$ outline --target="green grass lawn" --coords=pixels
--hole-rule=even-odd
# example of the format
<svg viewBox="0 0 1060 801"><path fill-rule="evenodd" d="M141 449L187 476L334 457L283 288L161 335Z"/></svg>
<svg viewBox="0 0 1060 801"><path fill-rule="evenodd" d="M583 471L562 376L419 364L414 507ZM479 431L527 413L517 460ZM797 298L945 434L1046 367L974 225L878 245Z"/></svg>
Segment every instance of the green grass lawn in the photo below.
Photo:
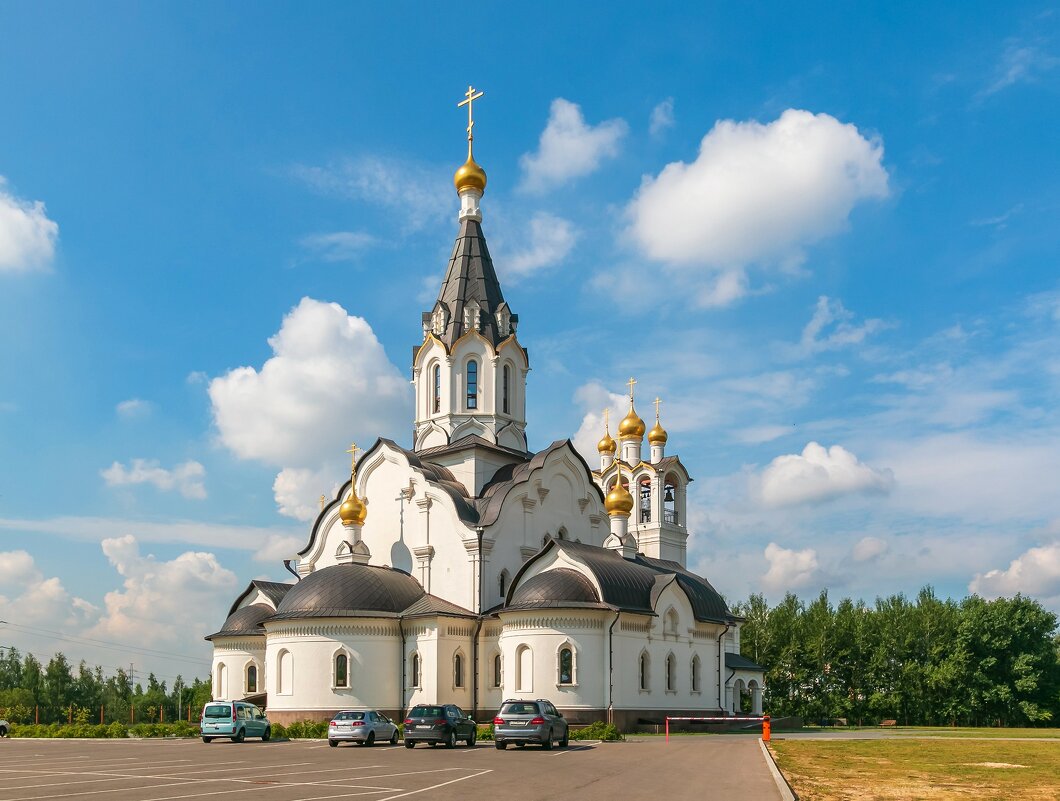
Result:
<svg viewBox="0 0 1060 801"><path fill-rule="evenodd" d="M911 727L899 729L894 733L899 735L912 736L947 736L965 738L1007 738L1060 739L1060 728L1026 728L946 727Z"/></svg>
<svg viewBox="0 0 1060 801"><path fill-rule="evenodd" d="M779 766L802 801L834 801L916 799L935 801L947 799L1054 801L1060 797L1060 743L1041 738L1022 741L980 741L961 738L947 739L915 739L909 736L873 740L776 740L771 745ZM968 730L965 738L980 730Z"/></svg>

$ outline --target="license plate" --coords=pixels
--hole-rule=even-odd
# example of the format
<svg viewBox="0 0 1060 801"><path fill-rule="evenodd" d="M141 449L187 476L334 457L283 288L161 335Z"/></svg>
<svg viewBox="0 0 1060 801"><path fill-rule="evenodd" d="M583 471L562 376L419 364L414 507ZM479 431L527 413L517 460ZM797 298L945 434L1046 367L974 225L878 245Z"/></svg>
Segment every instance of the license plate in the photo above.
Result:
<svg viewBox="0 0 1060 801"><path fill-rule="evenodd" d="M419 725L415 728L423 730L432 729L433 727L434 726L428 724L426 725Z"/></svg>
<svg viewBox="0 0 1060 801"><path fill-rule="evenodd" d="M514 727L522 727L527 725L527 721L512 721L511 724Z"/></svg>

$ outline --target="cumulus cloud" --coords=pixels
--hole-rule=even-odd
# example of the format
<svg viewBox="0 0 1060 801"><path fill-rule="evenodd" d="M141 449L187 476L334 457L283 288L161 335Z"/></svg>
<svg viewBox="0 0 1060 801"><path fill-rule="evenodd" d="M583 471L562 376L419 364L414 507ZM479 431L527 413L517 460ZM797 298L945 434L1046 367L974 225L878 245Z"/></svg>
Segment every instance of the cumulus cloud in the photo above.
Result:
<svg viewBox="0 0 1060 801"><path fill-rule="evenodd" d="M546 212L538 212L529 221L525 245L499 260L506 278L519 279L560 264L574 247L578 236L576 228L568 221Z"/></svg>
<svg viewBox="0 0 1060 801"><path fill-rule="evenodd" d="M188 633L213 631L218 628L237 585L236 575L221 565L213 553L188 551L169 561L141 555L135 536L103 539L102 550L123 580L122 588L106 593L101 617L85 636L136 643L141 646L165 646L186 648Z"/></svg>
<svg viewBox="0 0 1060 801"><path fill-rule="evenodd" d="M152 410L152 403L138 398L131 398L118 403L115 409L118 416L124 419L134 419L148 416Z"/></svg>
<svg viewBox="0 0 1060 801"><path fill-rule="evenodd" d="M417 229L450 216L453 208L453 196L446 169L421 165L400 160L375 156L362 156L338 160L323 166L297 165L291 169L293 175L320 193L371 203L398 212L407 228Z"/></svg>
<svg viewBox="0 0 1060 801"><path fill-rule="evenodd" d="M370 233L355 231L341 231L336 232L311 234L301 239L299 244L318 258L325 262L356 261L366 249L376 244L378 240Z"/></svg>
<svg viewBox="0 0 1060 801"><path fill-rule="evenodd" d="M839 299L832 299L822 295L818 299L813 315L802 331L800 346L802 354L807 355L863 343L867 337L886 328L887 324L881 319L868 319L859 324L853 324L855 315L846 309Z"/></svg>
<svg viewBox="0 0 1060 801"><path fill-rule="evenodd" d="M763 552L769 569L762 575L762 583L769 590L776 592L784 592L805 587L815 582L818 577L818 559L816 550L811 548L798 551L784 548L770 541Z"/></svg>
<svg viewBox="0 0 1060 801"><path fill-rule="evenodd" d="M866 536L859 540L855 545L851 553L852 558L857 562L865 562L874 560L887 553L889 549L888 543L884 540L880 538L872 536Z"/></svg>
<svg viewBox="0 0 1060 801"><path fill-rule="evenodd" d="M670 128L675 124L674 111L674 100L670 96L655 106L652 111L650 116L649 131L650 135L654 137L660 136L664 131Z"/></svg>
<svg viewBox="0 0 1060 801"><path fill-rule="evenodd" d="M549 119L541 135L537 152L524 154L519 161L523 171L522 190L533 193L540 193L595 171L604 159L615 157L619 151L619 144L628 131L628 125L621 119L606 120L595 126L587 124L578 105L562 98L556 98L551 105Z"/></svg>
<svg viewBox="0 0 1060 801"><path fill-rule="evenodd" d="M656 176L646 178L628 207L630 235L645 255L674 269L710 274L718 285L703 299L722 306L746 293L746 280L741 270L753 264L793 271L804 260L806 247L844 229L851 210L861 201L888 197L888 174L882 164L883 146L878 139L864 137L854 125L841 123L830 115L790 109L772 123L719 121L703 139L695 162L671 162Z"/></svg>
<svg viewBox="0 0 1060 801"><path fill-rule="evenodd" d="M30 554L24 550L0 552L0 606L4 611L5 619L21 626L30 626L39 624L68 625L83 623L95 614L96 608L86 600L69 595L58 577L45 577Z"/></svg>
<svg viewBox="0 0 1060 801"><path fill-rule="evenodd" d="M273 486L274 495L281 514L306 522L314 520L320 511L319 495L324 494L330 500L337 492L339 486L336 481L337 473L326 468L321 469L301 468L284 468L276 477Z"/></svg>
<svg viewBox="0 0 1060 801"><path fill-rule="evenodd" d="M344 443L352 441L370 442L375 436L403 430L411 416L411 388L402 373L392 364L368 323L362 318L348 315L340 305L305 298L285 317L278 333L268 340L274 355L259 368L242 366L210 381L208 392L220 441L239 458L258 461L280 468L321 469L321 465L339 466ZM277 480L278 504L297 517L315 503L322 486L304 486L305 496L297 502L292 495L292 474Z"/></svg>
<svg viewBox="0 0 1060 801"><path fill-rule="evenodd" d="M735 441L747 444L759 444L772 441L793 432L793 426L787 425L760 425L739 429L732 432L731 437Z"/></svg>
<svg viewBox="0 0 1060 801"><path fill-rule="evenodd" d="M616 439L617 425L628 409L628 395L612 393L601 384L595 381L579 386L574 395L574 402L584 410L582 421L572 440L575 447L590 466L599 467L599 455L596 446L604 431L603 409L610 408L610 429L612 437Z"/></svg>
<svg viewBox="0 0 1060 801"><path fill-rule="evenodd" d="M47 270L53 261L59 228L56 222L48 218L44 203L40 201L24 201L10 192L5 178L0 175L0 273L8 272L13 273Z"/></svg>
<svg viewBox="0 0 1060 801"><path fill-rule="evenodd" d="M827 449L816 442L809 442L800 454L789 454L776 457L762 472L753 483L752 493L764 506L779 507L818 503L851 494L883 494L889 492L894 485L893 473L887 469L880 470L860 462L855 455L837 444Z"/></svg>
<svg viewBox="0 0 1060 801"><path fill-rule="evenodd" d="M205 469L201 463L191 460L177 465L171 470L162 468L156 460L134 459L128 467L116 461L108 468L100 472L107 486L118 487L142 484L150 484L163 491L178 490L183 497L191 499L205 499L207 495L203 480L205 476Z"/></svg>
<svg viewBox="0 0 1060 801"><path fill-rule="evenodd" d="M1012 561L1006 570L995 569L983 574L976 574L969 586L969 591L991 598L1001 596L1008 596L1020 593L1041 598L1060 597L1060 541L1043 546L1031 548Z"/></svg>

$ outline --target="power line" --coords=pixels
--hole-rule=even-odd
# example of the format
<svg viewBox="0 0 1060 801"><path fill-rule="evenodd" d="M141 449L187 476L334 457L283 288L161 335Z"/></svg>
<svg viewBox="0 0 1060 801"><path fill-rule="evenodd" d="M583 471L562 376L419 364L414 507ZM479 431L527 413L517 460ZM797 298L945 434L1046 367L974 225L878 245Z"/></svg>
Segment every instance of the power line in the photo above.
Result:
<svg viewBox="0 0 1060 801"><path fill-rule="evenodd" d="M95 646L110 650L152 657L163 657L198 665L211 664L208 660L191 657L181 654L154 649L142 648L108 641L76 636L38 627L25 626L8 621L0 620L0 624L6 625L18 630L23 634L40 637L49 636L64 641L72 642L77 644Z"/></svg>
<svg viewBox="0 0 1060 801"><path fill-rule="evenodd" d="M82 661L88 666L91 660L83 658L75 659L64 652L52 652L30 651L14 645L0 645L0 653L4 650L22 651L27 655L31 655L38 659L45 656L53 658L61 654L69 660L71 669L78 667ZM93 662L91 667L104 669L113 675L120 670L125 672L128 679L134 684L129 665L116 666ZM187 687L191 686L188 678L182 675L174 676L155 673L156 679L175 681L179 678ZM200 677L192 676L190 680L191 682Z"/></svg>

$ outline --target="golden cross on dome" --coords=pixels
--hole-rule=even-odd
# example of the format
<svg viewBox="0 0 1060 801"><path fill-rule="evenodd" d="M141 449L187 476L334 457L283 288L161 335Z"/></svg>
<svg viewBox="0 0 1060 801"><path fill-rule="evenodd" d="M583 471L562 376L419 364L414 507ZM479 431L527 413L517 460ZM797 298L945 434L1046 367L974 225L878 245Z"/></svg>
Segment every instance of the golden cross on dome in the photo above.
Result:
<svg viewBox="0 0 1060 801"><path fill-rule="evenodd" d="M607 431L609 426L609 408L605 408L603 411L603 415L605 424L605 431Z"/></svg>
<svg viewBox="0 0 1060 801"><path fill-rule="evenodd" d="M327 502L327 498L325 494L321 494L319 501L320 503L320 508L322 509L326 506Z"/></svg>
<svg viewBox="0 0 1060 801"><path fill-rule="evenodd" d="M351 443L350 448L346 452L351 454L351 472L355 471L356 465L356 455L359 450L356 445Z"/></svg>
<svg viewBox="0 0 1060 801"><path fill-rule="evenodd" d="M470 84L464 98L466 99L458 103L458 107L468 106L468 122L467 133L469 142L473 140L472 128L474 124L472 110L473 101L480 98L485 94L481 91L475 90Z"/></svg>
<svg viewBox="0 0 1060 801"><path fill-rule="evenodd" d="M659 409L662 401L658 396L654 401L655 408L656 412L656 418L658 422L659 416Z"/></svg>
<svg viewBox="0 0 1060 801"><path fill-rule="evenodd" d="M629 395L631 404L632 406L634 395L634 386L637 382L635 378L631 377L628 382L629 388Z"/></svg>

